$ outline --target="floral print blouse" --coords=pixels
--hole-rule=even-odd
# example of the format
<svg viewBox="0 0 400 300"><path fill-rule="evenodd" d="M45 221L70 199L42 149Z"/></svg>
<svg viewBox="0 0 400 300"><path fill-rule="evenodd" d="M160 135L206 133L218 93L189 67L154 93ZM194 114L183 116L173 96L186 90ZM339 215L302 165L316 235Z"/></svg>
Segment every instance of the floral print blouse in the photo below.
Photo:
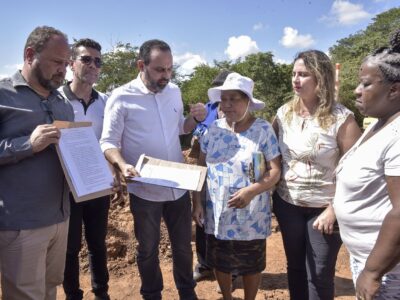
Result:
<svg viewBox="0 0 400 300"><path fill-rule="evenodd" d="M335 174L334 172L338 162L340 153L337 141L337 134L340 127L346 120L348 116L354 114L341 104L337 103L334 108L333 114L337 120L328 128L326 129L321 128L316 118L310 117L303 118L294 112L290 124L284 118L289 107L287 103L278 109L276 118L279 128L279 146L282 153L282 166L281 179L277 187L277 191L281 198L287 202L296 205L306 207L325 207L332 202L335 192Z"/></svg>
<svg viewBox="0 0 400 300"><path fill-rule="evenodd" d="M249 129L240 133L231 132L225 118L215 121L210 127L208 132L201 140L201 149L206 155L206 161L208 170L207 177L207 190L205 216L205 232L214 235L217 239L226 240L246 240L263 239L270 235L270 228L271 218L269 192L262 193L253 198L248 206L242 209L228 208L227 203L232 193L251 184L251 174L252 157L254 152L262 152L265 160L269 161L280 155L277 139L271 125L262 119L256 119Z"/></svg>

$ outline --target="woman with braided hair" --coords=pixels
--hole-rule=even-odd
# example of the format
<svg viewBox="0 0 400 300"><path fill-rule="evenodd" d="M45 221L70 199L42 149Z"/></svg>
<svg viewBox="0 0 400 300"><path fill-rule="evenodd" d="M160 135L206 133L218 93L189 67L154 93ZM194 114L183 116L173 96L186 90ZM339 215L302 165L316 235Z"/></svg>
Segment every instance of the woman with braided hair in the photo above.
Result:
<svg viewBox="0 0 400 300"><path fill-rule="evenodd" d="M391 46L387 48L381 48L365 58L359 70L359 84L355 90L356 100L356 106L362 114L377 118L365 131L358 141L341 159L337 168L336 187L334 202L334 207L340 229L342 239L350 253L350 263L356 288L357 299L400 299L400 118L400 31L399 29L390 41Z"/></svg>

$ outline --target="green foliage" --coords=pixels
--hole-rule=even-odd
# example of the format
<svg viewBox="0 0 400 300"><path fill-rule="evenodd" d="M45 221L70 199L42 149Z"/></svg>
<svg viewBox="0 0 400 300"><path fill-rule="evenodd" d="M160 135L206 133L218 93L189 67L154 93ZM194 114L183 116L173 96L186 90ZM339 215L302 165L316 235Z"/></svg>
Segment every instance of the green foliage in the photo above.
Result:
<svg viewBox="0 0 400 300"><path fill-rule="evenodd" d="M195 68L195 72L191 75L190 75L188 80L183 81L179 84L182 92L182 95L185 107L185 111L188 111L189 104L192 104L200 102L206 103L208 101L207 90L211 87L211 83L216 75L219 73L219 69L216 67L211 67L207 65L200 65Z"/></svg>
<svg viewBox="0 0 400 300"><path fill-rule="evenodd" d="M136 66L136 64L138 57L138 47L134 47L129 43L118 42L111 51L107 52L102 55L103 63L102 70L96 87L100 92L109 93L114 89L122 85L127 83L137 77L139 71ZM179 85L181 81L177 70L178 66L174 65L171 81Z"/></svg>
<svg viewBox="0 0 400 300"><path fill-rule="evenodd" d="M291 79L290 75L292 67L291 65L277 64L273 62L273 55L269 52L253 54L248 56L243 60L236 60L235 62L223 61L222 62L214 61L215 68L206 65L202 65L196 68L194 73L185 81L181 83L181 87L183 99L186 109L190 103L208 102L207 91L211 86L211 82L221 69L226 69L234 71L251 78L255 83L254 96L262 101L266 102L266 107L263 111L255 113L261 117L270 120L275 116L276 111L285 101L291 90Z"/></svg>
<svg viewBox="0 0 400 300"><path fill-rule="evenodd" d="M250 78L255 82L254 93L254 97L265 102L266 106L263 111L257 113L257 115L271 121L275 115L278 108L287 101L287 97L291 95L291 74L292 66L290 65L278 64L273 61L273 56L271 52L252 54L246 57L245 60L234 65L233 69L239 73Z"/></svg>
<svg viewBox="0 0 400 300"><path fill-rule="evenodd" d="M358 79L358 71L364 58L375 49L388 45L388 40L392 33L400 27L400 8L394 8L376 16L373 23L369 25L366 29L348 37L340 40L334 46L329 49L333 62L341 63L340 84L339 101L355 112L357 120L361 126L363 117L354 106L354 94L353 92L357 85Z"/></svg>
<svg viewBox="0 0 400 300"><path fill-rule="evenodd" d="M98 82L95 88L101 91L107 93L111 92L113 89L118 87L130 81L136 77L138 73L138 71L135 65L138 53L137 54L138 48L132 46L128 43L124 44L120 42L115 45L112 51L106 53L102 55L103 62L102 71Z"/></svg>
<svg viewBox="0 0 400 300"><path fill-rule="evenodd" d="M178 72L178 66L174 64L174 69L172 81L180 86L185 107L188 112L189 104L208 101L207 92L215 76L223 69L235 71L254 80L255 84L254 97L266 102L266 108L256 114L270 121L276 115L276 110L292 96L291 77L292 65L274 63L272 52L262 52L249 55L244 59L240 59L233 61L214 61L213 67L206 65L199 65L190 76L182 77ZM367 28L339 41L329 49L333 63L341 63L340 85L339 100L345 105L356 113L356 117L360 124L362 119L354 105L354 90L358 81L357 77L359 68L364 57L374 49L388 44L389 36L400 27L400 8L394 8L376 16L373 21ZM113 50L104 54L103 59L104 63L97 87L100 91L108 92L117 87L128 82L137 76L138 72L135 66L138 48L129 44L117 43Z"/></svg>

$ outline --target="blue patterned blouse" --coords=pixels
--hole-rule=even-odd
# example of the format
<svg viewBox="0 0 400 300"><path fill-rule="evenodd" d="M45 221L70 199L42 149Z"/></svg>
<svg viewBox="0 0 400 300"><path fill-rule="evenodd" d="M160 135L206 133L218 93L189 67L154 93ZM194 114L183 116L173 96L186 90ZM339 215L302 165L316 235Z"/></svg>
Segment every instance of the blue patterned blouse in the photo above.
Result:
<svg viewBox="0 0 400 300"><path fill-rule="evenodd" d="M201 149L206 155L206 162L208 170L207 179L207 189L205 219L205 232L214 235L217 239L226 240L248 240L263 239L270 235L271 213L270 209L269 192L262 193L253 198L248 206L242 209L228 208L227 203L232 193L251 184L250 177L250 166L252 162L252 154L257 151L262 152L266 160L269 161L280 155L277 139L271 125L266 120L256 119L249 129L240 133L231 132L224 118L215 121L210 127L208 132L201 140Z"/></svg>

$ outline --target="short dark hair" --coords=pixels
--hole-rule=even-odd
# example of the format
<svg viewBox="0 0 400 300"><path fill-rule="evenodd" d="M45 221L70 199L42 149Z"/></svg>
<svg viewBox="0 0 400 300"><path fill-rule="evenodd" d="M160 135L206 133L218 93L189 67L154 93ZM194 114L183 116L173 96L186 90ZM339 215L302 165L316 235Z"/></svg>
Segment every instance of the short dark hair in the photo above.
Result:
<svg viewBox="0 0 400 300"><path fill-rule="evenodd" d="M82 46L95 49L96 50L100 52L101 52L101 46L99 43L92 39L87 38L83 38L78 40L72 45L71 51L72 49L72 58L75 59L78 53L77 54L77 49Z"/></svg>
<svg viewBox="0 0 400 300"><path fill-rule="evenodd" d="M45 47L50 38L55 35L64 37L67 42L68 40L68 36L59 30L49 26L38 26L31 32L27 39L24 49L24 60L25 58L25 54L26 50L28 47L32 48L36 51L34 52L40 53Z"/></svg>
<svg viewBox="0 0 400 300"><path fill-rule="evenodd" d="M138 55L139 60L143 60L145 65L147 65L150 63L150 59L151 51L154 49L159 49L160 51L171 52L170 46L165 42L161 40L156 39L152 39L147 41L142 44L139 50L139 57Z"/></svg>
<svg viewBox="0 0 400 300"><path fill-rule="evenodd" d="M222 86L224 83L226 79L229 74L233 73L234 72L229 70L223 69L218 74L213 80L211 83L211 86L214 87Z"/></svg>

